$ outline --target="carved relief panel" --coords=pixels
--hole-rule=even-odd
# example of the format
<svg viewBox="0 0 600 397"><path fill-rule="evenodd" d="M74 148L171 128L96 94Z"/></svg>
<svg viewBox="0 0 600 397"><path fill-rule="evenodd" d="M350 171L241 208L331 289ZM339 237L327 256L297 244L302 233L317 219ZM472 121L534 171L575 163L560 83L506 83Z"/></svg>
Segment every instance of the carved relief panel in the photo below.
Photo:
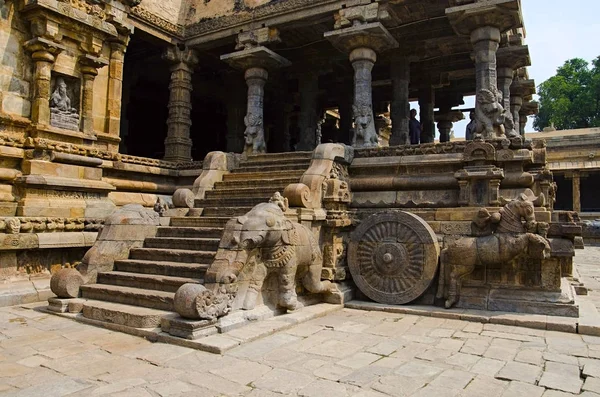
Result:
<svg viewBox="0 0 600 397"><path fill-rule="evenodd" d="M57 73L52 73L50 103L50 123L53 127L77 131L79 130L80 120L80 89L81 85L79 79Z"/></svg>

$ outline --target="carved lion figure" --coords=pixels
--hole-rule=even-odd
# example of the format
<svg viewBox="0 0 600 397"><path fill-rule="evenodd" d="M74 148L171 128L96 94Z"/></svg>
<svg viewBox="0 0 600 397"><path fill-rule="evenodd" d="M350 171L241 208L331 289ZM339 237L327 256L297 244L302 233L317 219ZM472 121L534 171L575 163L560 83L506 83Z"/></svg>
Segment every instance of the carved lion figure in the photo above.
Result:
<svg viewBox="0 0 600 397"><path fill-rule="evenodd" d="M475 135L481 136L485 139L502 138L506 137L504 126L505 121L504 110L499 101L499 92L496 90L481 89L476 96L476 105L475 114L476 118L475 131Z"/></svg>
<svg viewBox="0 0 600 397"><path fill-rule="evenodd" d="M352 146L365 147L370 147L377 146L378 142L378 137L374 126L372 110L370 106L359 106L353 105L354 125L355 125L354 132L353 142Z"/></svg>
<svg viewBox="0 0 600 397"><path fill-rule="evenodd" d="M266 146L264 136L263 122L262 117L250 113L244 117L244 121L246 128L244 133L245 139L245 153L247 154L266 153Z"/></svg>
<svg viewBox="0 0 600 397"><path fill-rule="evenodd" d="M279 286L278 305L289 310L295 310L302 306L298 301L296 291L296 279L298 278L304 287L311 293L322 293L330 290L331 285L330 281L321 281L322 255L318 244L310 229L285 217L284 212L287 206L284 199L277 193L269 203L260 203L246 214L228 223L223 236L234 236L224 243L229 244L232 260L214 261L207 273L211 281L221 284L235 283L244 266L250 266L254 268L250 279L250 283L242 307L247 310L255 307L258 295L262 290L264 281L270 273L277 273ZM227 229L238 229L233 232Z"/></svg>

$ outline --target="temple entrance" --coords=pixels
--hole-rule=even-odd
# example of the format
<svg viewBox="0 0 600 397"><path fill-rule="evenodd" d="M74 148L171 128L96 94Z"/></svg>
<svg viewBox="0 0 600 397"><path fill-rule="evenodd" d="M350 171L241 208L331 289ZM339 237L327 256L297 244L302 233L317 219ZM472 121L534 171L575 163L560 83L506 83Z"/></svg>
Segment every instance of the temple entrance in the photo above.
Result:
<svg viewBox="0 0 600 397"><path fill-rule="evenodd" d="M164 142L167 132L167 126L169 91L169 66L161 57L167 45L138 29L137 29L132 36L125 56L123 86L121 128L121 141L119 152L124 154L161 159L164 155Z"/></svg>

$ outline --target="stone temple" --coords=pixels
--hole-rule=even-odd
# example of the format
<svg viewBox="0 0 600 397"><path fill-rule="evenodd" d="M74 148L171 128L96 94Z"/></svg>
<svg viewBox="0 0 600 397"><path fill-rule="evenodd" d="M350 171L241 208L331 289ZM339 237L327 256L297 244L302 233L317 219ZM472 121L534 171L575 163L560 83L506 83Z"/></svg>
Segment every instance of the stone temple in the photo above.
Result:
<svg viewBox="0 0 600 397"><path fill-rule="evenodd" d="M547 163L545 141L524 139L525 118L537 111L534 82L528 76L530 61L520 0L8 0L0 4L1 91L0 130L0 276L8 287L0 296L1 305L48 299L50 310L127 329L162 329L161 334L196 340L243 325L248 321L289 313L311 313L309 306L322 301L336 306L357 298L389 305L409 304L578 317L575 291L581 289L572 260L582 232L577 212L553 210L558 191ZM471 141L450 140L453 123L463 118L463 97L475 96ZM419 101L420 143L409 144L409 102Z"/></svg>

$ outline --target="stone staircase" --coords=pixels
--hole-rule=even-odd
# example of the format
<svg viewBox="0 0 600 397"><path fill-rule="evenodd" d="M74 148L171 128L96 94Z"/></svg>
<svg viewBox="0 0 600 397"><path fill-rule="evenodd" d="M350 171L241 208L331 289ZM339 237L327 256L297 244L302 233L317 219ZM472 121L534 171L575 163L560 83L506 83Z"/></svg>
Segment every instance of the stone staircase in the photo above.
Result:
<svg viewBox="0 0 600 397"><path fill-rule="evenodd" d="M169 226L159 227L156 236L145 240L143 248L132 249L128 259L116 261L112 271L98 274L97 284L81 286L82 298L87 300L84 304L83 315L91 319L139 328L158 327L163 316L173 311L173 299L178 288L185 283L202 283L204 275L213 260L226 222L233 217L245 214L255 205L268 200L276 190L282 192L289 183L297 183L309 166L312 152L293 152L295 153L265 154L251 156L215 185L215 189L207 192L204 199L195 200L195 208L202 208L202 215L197 217L172 217Z"/></svg>

